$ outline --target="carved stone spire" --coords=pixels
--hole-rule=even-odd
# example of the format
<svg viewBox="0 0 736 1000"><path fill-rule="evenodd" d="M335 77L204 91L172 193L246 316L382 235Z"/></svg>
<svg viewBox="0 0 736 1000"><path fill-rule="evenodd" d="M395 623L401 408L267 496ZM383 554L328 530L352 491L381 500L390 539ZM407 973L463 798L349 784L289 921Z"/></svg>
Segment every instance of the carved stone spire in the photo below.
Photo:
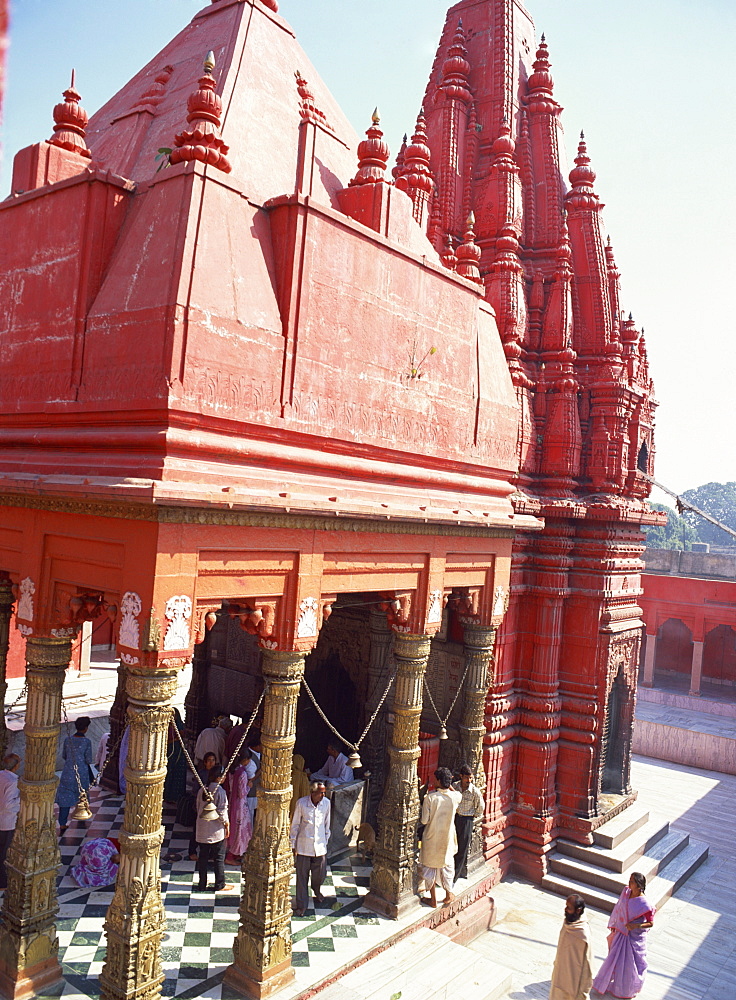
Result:
<svg viewBox="0 0 736 1000"><path fill-rule="evenodd" d="M467 104L472 100L468 78L471 66L467 58L468 54L465 45L465 34L463 28L462 20L460 20L446 59L443 64L442 71L442 80L438 97L443 94L449 99L459 99Z"/></svg>
<svg viewBox="0 0 736 1000"><path fill-rule="evenodd" d="M49 143L88 158L92 155L86 143L85 132L88 121L88 116L86 112L80 105L81 97L75 88L75 71L72 70L70 87L63 92L64 101L56 105L53 110L53 116L55 124Z"/></svg>
<svg viewBox="0 0 736 1000"><path fill-rule="evenodd" d="M406 151L408 144L408 138L407 134L404 134L402 144L396 159L396 163L392 171L392 176L395 182L403 171Z"/></svg>
<svg viewBox="0 0 736 1000"><path fill-rule="evenodd" d="M578 153L575 159L576 166L571 170L569 177L572 189L567 196L568 207L577 208L594 208L599 207L599 199L593 188L596 178L596 174L590 165L591 161L588 155L584 132L581 131Z"/></svg>
<svg viewBox="0 0 736 1000"><path fill-rule="evenodd" d="M190 128L177 134L174 139L175 148L170 155L170 163L175 164L180 162L196 160L212 165L226 173L230 172L232 168L227 156L229 148L223 141L220 134L222 107L221 97L215 92L216 82L212 74L215 64L214 54L209 52L204 63L204 72L198 83L198 89L191 94L187 102L188 114L187 118Z"/></svg>
<svg viewBox="0 0 736 1000"><path fill-rule="evenodd" d="M472 211L467 221L467 229L464 235L463 243L457 247L457 272L462 276L482 284L479 266L481 255L481 250L475 242L475 235L474 231L475 221Z"/></svg>
<svg viewBox="0 0 736 1000"><path fill-rule="evenodd" d="M404 152L403 165L396 179L396 186L410 196L414 204L414 218L422 226L426 218L428 203L435 184L430 164L430 150L427 144L426 123L423 108L417 119L416 127L411 144L407 146Z"/></svg>
<svg viewBox="0 0 736 1000"><path fill-rule="evenodd" d="M534 64L534 71L528 79L528 100L535 103L546 101L556 104L553 100L553 94L554 82L550 71L549 50L543 33Z"/></svg>
<svg viewBox="0 0 736 1000"><path fill-rule="evenodd" d="M350 182L349 186L380 183L389 183L385 175L390 153L388 145L383 138L383 131L379 128L380 120L380 114L377 107L372 115L372 124L366 133L367 138L360 143L358 149L359 164L357 174Z"/></svg>
<svg viewBox="0 0 736 1000"><path fill-rule="evenodd" d="M445 250L441 257L443 265L449 270L456 270L458 259L454 250L453 241L451 234L446 234L445 239Z"/></svg>

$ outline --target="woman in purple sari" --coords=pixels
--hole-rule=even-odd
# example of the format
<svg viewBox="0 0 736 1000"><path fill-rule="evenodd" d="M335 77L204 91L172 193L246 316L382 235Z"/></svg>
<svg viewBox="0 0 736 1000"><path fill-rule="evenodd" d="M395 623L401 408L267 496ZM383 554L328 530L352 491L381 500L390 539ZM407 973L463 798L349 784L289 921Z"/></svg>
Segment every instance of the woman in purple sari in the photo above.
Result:
<svg viewBox="0 0 736 1000"><path fill-rule="evenodd" d="M251 759L250 750L242 750L235 767L230 774L229 812L230 828L227 851L226 862L230 864L238 863L242 855L246 850L252 835L252 824L247 802L248 791L256 771L256 765Z"/></svg>
<svg viewBox="0 0 736 1000"><path fill-rule="evenodd" d="M608 922L611 932L608 937L609 953L593 982L593 988L600 994L609 994L621 1000L630 1000L638 995L642 987L647 969L646 950L646 934L653 924L655 907L647 901L644 892L646 888L646 878L639 872L632 874L627 888L623 890Z"/></svg>

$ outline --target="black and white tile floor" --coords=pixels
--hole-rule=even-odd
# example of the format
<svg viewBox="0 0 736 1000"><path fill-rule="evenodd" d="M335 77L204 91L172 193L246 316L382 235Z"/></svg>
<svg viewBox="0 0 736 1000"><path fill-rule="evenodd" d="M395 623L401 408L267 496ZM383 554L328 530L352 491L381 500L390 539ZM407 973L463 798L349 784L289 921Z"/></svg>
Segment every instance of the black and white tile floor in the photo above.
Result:
<svg viewBox="0 0 736 1000"><path fill-rule="evenodd" d="M232 943L238 927L239 892L193 894L194 863L188 860L189 831L175 825L173 806L165 806L164 824L167 831L162 850L162 860L169 853L181 854L182 861L162 862L162 889L168 922L162 950L165 979L162 991L165 997L189 998L202 997L224 1000L240 996L220 982L232 958ZM356 855L343 856L330 866L323 890L324 905L292 920L293 960L297 982L279 995L288 1000L397 932L402 922L387 921L362 908L362 899L368 891L370 868ZM43 995L73 999L99 998L99 975L105 958L104 918L113 892L79 888L69 873L84 838L114 835L123 822L123 798L94 788L91 796L92 820L85 827L72 823L60 842L62 862L58 881L59 911L58 924L59 956L66 982ZM239 886L241 875L237 867L226 868L226 878Z"/></svg>

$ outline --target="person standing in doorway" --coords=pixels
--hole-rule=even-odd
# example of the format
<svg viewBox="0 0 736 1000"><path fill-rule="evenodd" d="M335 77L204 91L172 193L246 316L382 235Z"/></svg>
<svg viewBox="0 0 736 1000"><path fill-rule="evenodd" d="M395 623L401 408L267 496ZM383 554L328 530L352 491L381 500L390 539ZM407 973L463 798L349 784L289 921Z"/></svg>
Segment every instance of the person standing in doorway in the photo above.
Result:
<svg viewBox="0 0 736 1000"><path fill-rule="evenodd" d="M430 893L428 904L437 907L436 885L439 880L446 892L445 904L451 902L455 899L452 889L454 880L454 857L457 851L457 839L454 821L455 814L462 799L461 793L452 788L452 772L447 768L439 768L433 773L439 786L435 791L427 793L422 804L421 821L423 828L419 861L420 871Z"/></svg>
<svg viewBox="0 0 736 1000"><path fill-rule="evenodd" d="M458 780L452 784L455 791L460 791L462 797L455 816L455 824L458 847L454 862L455 866L455 881L459 878L467 878L467 862L473 830L474 821L482 816L484 807L483 799L479 790L473 782L473 774L471 769L467 764L463 764L458 770Z"/></svg>
<svg viewBox="0 0 736 1000"><path fill-rule="evenodd" d="M584 916L585 902L581 896L574 894L567 897L565 907L564 922L560 932L551 983L550 1000L588 1000L592 982L592 949L588 921Z"/></svg>
<svg viewBox="0 0 736 1000"><path fill-rule="evenodd" d="M224 869L227 840L229 833L228 802L226 794L220 783L223 776L223 767L216 765L209 771L207 788L209 795L202 789L198 792L196 803L197 808L196 835L198 850L197 871L199 876L196 891L207 892L208 865L211 859L215 872L214 892L234 890L234 884L226 882Z"/></svg>
<svg viewBox="0 0 736 1000"><path fill-rule="evenodd" d="M90 717L81 717L75 721L75 734L65 739L62 750L64 764L60 778L56 796L56 801L59 806L59 817L60 833L63 834L67 829L70 810L77 805L81 789L88 793L91 779L92 745L86 734L91 723Z"/></svg>
<svg viewBox="0 0 736 1000"><path fill-rule="evenodd" d="M0 889L7 889L6 856L14 835L20 806L20 800L17 771L22 759L17 754L11 753L3 758L0 774Z"/></svg>
<svg viewBox="0 0 736 1000"><path fill-rule="evenodd" d="M292 821L290 835L291 845L295 856L296 876L296 892L295 915L304 916L308 903L308 882L311 875L311 885L315 903L315 907L325 905L320 891L326 875L326 862L327 848L330 836L330 821L331 809L329 800L325 798L326 789L323 781L313 781L310 786L310 794L298 800Z"/></svg>

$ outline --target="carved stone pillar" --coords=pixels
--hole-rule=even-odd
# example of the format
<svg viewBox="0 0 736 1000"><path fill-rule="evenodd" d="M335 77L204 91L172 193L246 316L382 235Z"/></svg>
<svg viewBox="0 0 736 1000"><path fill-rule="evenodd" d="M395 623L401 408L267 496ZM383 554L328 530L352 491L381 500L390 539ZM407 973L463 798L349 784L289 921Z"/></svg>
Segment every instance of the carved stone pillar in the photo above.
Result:
<svg viewBox="0 0 736 1000"><path fill-rule="evenodd" d="M161 823L165 774L168 727L171 716L170 703L177 689L177 669L127 667L128 720L130 727L129 750L124 774L127 783L123 826L119 834L121 858L115 893L106 916L107 955L100 977L101 993L104 1000L149 1000L158 996L164 976L161 963L161 938L166 924L160 888L159 854L164 832Z"/></svg>
<svg viewBox="0 0 736 1000"><path fill-rule="evenodd" d="M4 704L7 691L6 672L7 657L9 645L10 625L13 609L14 600L10 580L0 578L0 703ZM7 750L8 734L4 713L0 725L0 761L4 756Z"/></svg>
<svg viewBox="0 0 736 1000"><path fill-rule="evenodd" d="M475 783L485 798L487 782L483 759L483 742L486 731L485 722L485 708L490 680L490 671L493 660L496 636L496 628L469 624L464 626L464 656L468 667L464 688L463 717L459 728L463 760L472 768ZM482 829L483 817L479 817L474 823L467 865L469 873L482 866L484 859L484 850Z"/></svg>
<svg viewBox="0 0 736 1000"><path fill-rule="evenodd" d="M393 635L384 612L370 612L370 653L367 688L368 698L366 702L364 725L367 724L384 691L390 675L390 662L392 654ZM361 745L361 752L364 768L371 772L369 796L366 805L366 821L375 826L385 781L386 739L386 725L387 699Z"/></svg>
<svg viewBox="0 0 736 1000"><path fill-rule="evenodd" d="M126 688L127 668L123 661L119 659L117 668L118 680L115 697L110 714L110 733L108 743L108 750L109 758L101 776L101 785L115 792L120 791L119 774L120 739L127 723L127 692Z"/></svg>
<svg viewBox="0 0 736 1000"><path fill-rule="evenodd" d="M26 646L28 693L25 726L25 751L24 776L19 782L20 808L15 835L7 856L8 885L0 918L0 995L11 998L22 998L41 992L61 978L55 920L58 911L56 881L60 860L53 807L57 783L55 773L57 744L60 728L60 705L65 672L71 657L71 640L29 635Z"/></svg>
<svg viewBox="0 0 736 1000"><path fill-rule="evenodd" d="M266 689L261 740L263 750L261 762L261 784L258 790L254 832L243 861L243 892L240 909L240 926L234 944L234 962L226 972L225 983L250 997L267 997L282 988L294 978L292 964L290 879L293 872L293 861L289 835L290 828L291 768L296 729L296 706L307 653L263 650L263 675Z"/></svg>
<svg viewBox="0 0 736 1000"><path fill-rule="evenodd" d="M428 661L431 641L431 636L396 633L394 645L394 654L397 670L393 706L394 719L392 741L389 747L389 771L378 815L379 826L369 893L364 901L367 907L386 916L396 919L418 904L416 852L416 829L419 812L417 780L417 763L420 753L418 742L422 705L423 681Z"/></svg>

